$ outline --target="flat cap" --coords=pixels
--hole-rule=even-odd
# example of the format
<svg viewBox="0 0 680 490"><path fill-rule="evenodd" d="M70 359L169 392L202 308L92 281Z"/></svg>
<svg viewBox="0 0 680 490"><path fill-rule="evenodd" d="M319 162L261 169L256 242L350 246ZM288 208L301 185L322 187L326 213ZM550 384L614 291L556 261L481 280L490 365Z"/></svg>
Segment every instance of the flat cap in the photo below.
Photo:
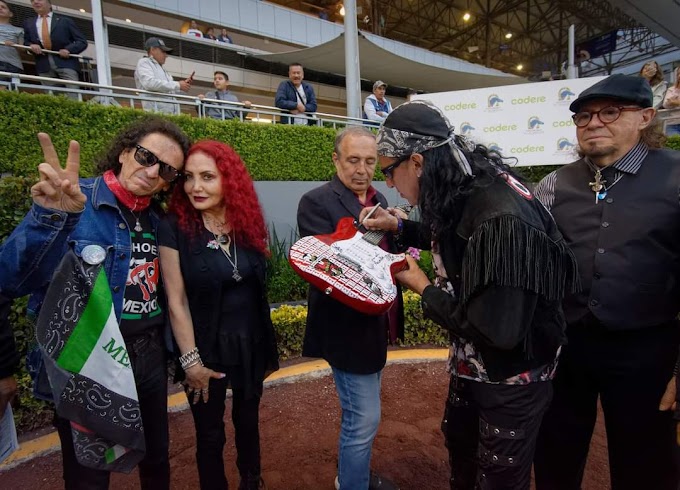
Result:
<svg viewBox="0 0 680 490"><path fill-rule="evenodd" d="M146 40L145 44L145 48L147 51L153 47L157 47L166 52L172 52L172 48L168 48L162 39L155 37L151 37Z"/></svg>
<svg viewBox="0 0 680 490"><path fill-rule="evenodd" d="M373 85L373 91L382 86L387 87L387 84L381 80L377 80Z"/></svg>
<svg viewBox="0 0 680 490"><path fill-rule="evenodd" d="M614 74L598 82L585 90L570 104L569 109L574 113L578 112L585 102L596 99L603 99L610 98L629 102L644 108L653 106L653 96L651 88L647 80L641 76L635 75Z"/></svg>

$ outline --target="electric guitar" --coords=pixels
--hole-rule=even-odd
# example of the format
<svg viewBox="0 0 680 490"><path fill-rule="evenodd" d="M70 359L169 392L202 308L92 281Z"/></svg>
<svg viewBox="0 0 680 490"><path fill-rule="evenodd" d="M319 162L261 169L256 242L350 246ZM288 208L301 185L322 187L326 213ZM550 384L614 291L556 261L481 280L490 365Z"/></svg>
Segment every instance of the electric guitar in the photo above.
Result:
<svg viewBox="0 0 680 490"><path fill-rule="evenodd" d="M388 310L397 297L397 288L395 284L393 274L404 268L407 262L404 254L392 254L381 249L378 244L384 235L382 231L370 231L366 233L357 230L354 219L350 217L340 219L334 233L327 235L308 236L301 239L291 246L289 254L289 261L294 270L305 280L331 297L356 310L367 314L380 315Z"/></svg>

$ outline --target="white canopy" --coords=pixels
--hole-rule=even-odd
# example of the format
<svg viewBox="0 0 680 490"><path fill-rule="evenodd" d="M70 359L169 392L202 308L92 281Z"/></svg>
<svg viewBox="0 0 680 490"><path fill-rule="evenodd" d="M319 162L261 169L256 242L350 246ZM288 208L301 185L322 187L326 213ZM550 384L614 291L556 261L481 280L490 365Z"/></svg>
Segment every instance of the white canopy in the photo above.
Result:
<svg viewBox="0 0 680 490"><path fill-rule="evenodd" d="M361 77L372 81L381 80L390 85L412 88L429 92L442 92L526 83L526 79L510 75L500 75L468 72L432 66L396 55L372 42L359 32L359 52ZM341 75L345 75L344 35L342 34L333 40L314 47L280 53L256 55L259 59L287 64L298 62L308 69ZM495 73L503 73L496 70L491 70L473 65L476 71L485 71Z"/></svg>

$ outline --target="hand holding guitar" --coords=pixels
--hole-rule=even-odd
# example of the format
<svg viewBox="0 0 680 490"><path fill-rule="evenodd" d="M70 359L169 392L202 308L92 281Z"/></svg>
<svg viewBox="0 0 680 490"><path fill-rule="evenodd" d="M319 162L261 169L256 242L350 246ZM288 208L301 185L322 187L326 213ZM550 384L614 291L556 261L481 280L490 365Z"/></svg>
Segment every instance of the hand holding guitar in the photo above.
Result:
<svg viewBox="0 0 680 490"><path fill-rule="evenodd" d="M422 295L425 288L432 284L425 273L420 269L416 261L410 255L406 254L407 268L395 274L395 279L400 283L420 295Z"/></svg>

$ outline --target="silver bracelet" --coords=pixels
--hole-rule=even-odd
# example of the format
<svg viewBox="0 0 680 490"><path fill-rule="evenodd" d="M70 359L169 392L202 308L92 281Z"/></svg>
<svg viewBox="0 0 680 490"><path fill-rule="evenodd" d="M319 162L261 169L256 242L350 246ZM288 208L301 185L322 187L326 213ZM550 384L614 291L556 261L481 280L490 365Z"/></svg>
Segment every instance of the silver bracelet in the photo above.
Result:
<svg viewBox="0 0 680 490"><path fill-rule="evenodd" d="M178 358L179 359L182 369L185 370L199 363L203 366L203 364L200 356L197 347L195 347Z"/></svg>

